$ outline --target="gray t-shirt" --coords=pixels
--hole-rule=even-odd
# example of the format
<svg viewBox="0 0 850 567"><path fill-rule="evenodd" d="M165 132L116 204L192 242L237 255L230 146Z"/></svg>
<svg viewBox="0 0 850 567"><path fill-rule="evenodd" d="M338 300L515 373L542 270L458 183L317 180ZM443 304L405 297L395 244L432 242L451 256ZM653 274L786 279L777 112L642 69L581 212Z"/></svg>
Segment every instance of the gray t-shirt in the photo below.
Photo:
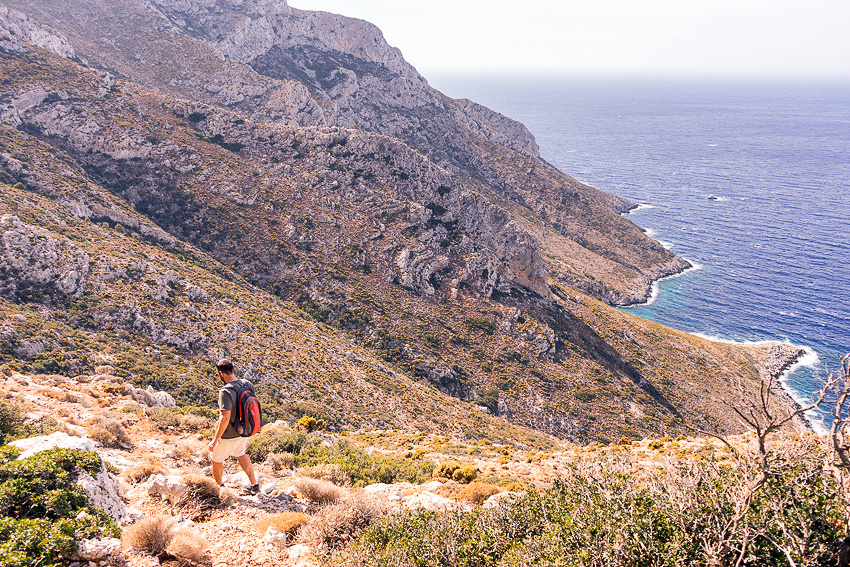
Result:
<svg viewBox="0 0 850 567"><path fill-rule="evenodd" d="M235 407L237 395L237 387L246 387L255 392L253 385L248 381L244 379L240 379L232 382L220 389L219 393L218 406L220 411L231 411L230 420L222 436L222 439L231 439L241 437L234 428L234 424L236 420L237 412Z"/></svg>

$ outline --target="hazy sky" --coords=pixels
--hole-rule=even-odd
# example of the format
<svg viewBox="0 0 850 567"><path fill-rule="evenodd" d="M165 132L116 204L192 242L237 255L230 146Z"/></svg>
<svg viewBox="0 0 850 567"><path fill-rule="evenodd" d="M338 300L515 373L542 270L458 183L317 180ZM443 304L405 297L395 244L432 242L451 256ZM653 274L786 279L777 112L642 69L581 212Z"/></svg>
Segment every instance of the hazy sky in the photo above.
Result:
<svg viewBox="0 0 850 567"><path fill-rule="evenodd" d="M296 8L328 11L367 20L379 26L390 44L401 49L406 59L422 72L515 69L558 71L764 75L836 75L850 78L850 0L529 0L509 2L502 0L292 0L288 3Z"/></svg>

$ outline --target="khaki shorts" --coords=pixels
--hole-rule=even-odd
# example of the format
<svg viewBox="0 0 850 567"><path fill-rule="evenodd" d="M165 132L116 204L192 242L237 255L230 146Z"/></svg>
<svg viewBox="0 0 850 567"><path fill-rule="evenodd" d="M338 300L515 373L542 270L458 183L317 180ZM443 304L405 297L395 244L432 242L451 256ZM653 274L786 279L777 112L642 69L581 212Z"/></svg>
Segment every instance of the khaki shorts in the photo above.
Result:
<svg viewBox="0 0 850 567"><path fill-rule="evenodd" d="M250 439L246 437L236 437L238 438L226 439L221 439L215 449L210 455L210 460L217 463L222 463L228 456L239 457L245 455L247 443Z"/></svg>

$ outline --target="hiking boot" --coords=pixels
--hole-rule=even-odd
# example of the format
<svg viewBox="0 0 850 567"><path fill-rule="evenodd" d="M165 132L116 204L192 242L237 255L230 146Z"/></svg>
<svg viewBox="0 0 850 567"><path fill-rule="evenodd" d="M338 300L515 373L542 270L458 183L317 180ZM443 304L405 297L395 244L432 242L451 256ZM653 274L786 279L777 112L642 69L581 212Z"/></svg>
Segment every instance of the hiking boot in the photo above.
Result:
<svg viewBox="0 0 850 567"><path fill-rule="evenodd" d="M243 488L242 493L245 495L254 495L258 494L259 490L259 483Z"/></svg>

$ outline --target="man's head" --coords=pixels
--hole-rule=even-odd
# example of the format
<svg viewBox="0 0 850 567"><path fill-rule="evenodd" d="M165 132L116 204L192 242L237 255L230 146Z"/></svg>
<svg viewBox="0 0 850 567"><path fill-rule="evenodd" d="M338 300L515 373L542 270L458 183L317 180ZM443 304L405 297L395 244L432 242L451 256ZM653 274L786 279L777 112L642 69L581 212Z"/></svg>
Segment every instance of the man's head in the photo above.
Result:
<svg viewBox="0 0 850 567"><path fill-rule="evenodd" d="M216 367L220 377L223 382L227 383L234 378L234 369L231 359L221 359L216 363Z"/></svg>

